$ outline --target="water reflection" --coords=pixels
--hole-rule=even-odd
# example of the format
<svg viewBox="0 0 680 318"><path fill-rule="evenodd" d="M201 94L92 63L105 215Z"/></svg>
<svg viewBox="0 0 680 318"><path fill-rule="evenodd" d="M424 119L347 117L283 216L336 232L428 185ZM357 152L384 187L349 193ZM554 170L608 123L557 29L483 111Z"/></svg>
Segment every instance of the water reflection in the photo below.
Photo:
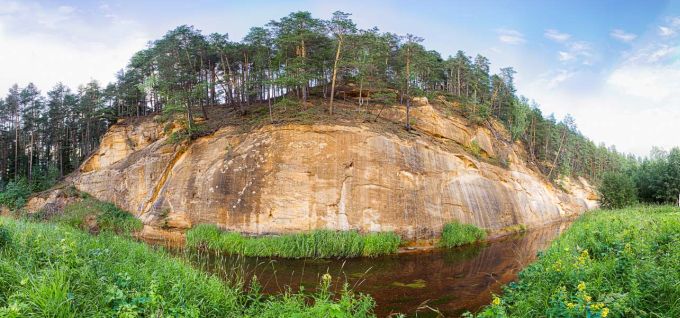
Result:
<svg viewBox="0 0 680 318"><path fill-rule="evenodd" d="M492 293L499 293L503 285L515 280L519 271L534 260L537 252L546 248L549 244L568 224L562 223L484 244L455 249L429 251L372 258L317 260L262 259L235 257L213 254L194 255L191 260L199 267L228 279L257 276L266 293L279 293L288 288L296 291L302 286L307 290L313 290L324 273L330 273L335 279L335 288L339 289L344 282L348 282L353 290L369 294L377 301L376 313L380 318L393 313L404 313L408 315L421 317L436 316L438 311L445 316L457 316L466 311L473 311L490 302Z"/></svg>

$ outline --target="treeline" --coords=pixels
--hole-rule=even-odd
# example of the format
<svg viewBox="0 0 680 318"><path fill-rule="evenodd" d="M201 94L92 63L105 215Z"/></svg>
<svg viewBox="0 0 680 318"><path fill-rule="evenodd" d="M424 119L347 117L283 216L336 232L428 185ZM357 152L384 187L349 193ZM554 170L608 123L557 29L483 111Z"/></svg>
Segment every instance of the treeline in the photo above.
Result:
<svg viewBox="0 0 680 318"><path fill-rule="evenodd" d="M323 107L328 116L333 116L334 100L340 87L351 83L358 91L357 105L367 109L379 105L404 105L407 113L406 129L410 129L410 100L416 96L444 96L461 104L463 114L477 124L486 124L490 118L496 118L506 125L514 140L523 140L530 158L551 180L563 175L582 176L597 180L605 171L622 170L630 160L612 148L596 145L579 133L571 116L559 121L552 116L544 116L537 105L516 94L513 68L502 68L498 74L491 74L489 60L480 54L472 58L461 51L446 58L422 45L423 39L410 34L402 36L373 29L359 30L346 12L335 12L329 20L317 19L307 12L296 12L260 27L252 27L242 41L231 41L227 34L205 34L191 26L177 27L135 54L125 68L117 74L116 81L101 88L95 81L72 91L59 84L44 96L31 84L21 89L15 85L0 106L0 143L2 147L0 173L3 182L22 177L32 181L47 174L62 176L76 168L95 147L106 128L118 118L159 114L181 118L188 136L197 132L196 117L208 118L207 106L235 108L237 116L246 115L253 106L268 107L270 120L275 120L277 102L285 98L309 107ZM312 95L323 100L322 106L313 106L308 101Z"/></svg>
<svg viewBox="0 0 680 318"><path fill-rule="evenodd" d="M620 171L609 172L604 175L600 188L603 206L609 208L620 208L638 203L653 204L679 204L680 200L680 148L676 147L668 151L658 148L654 148L648 157L635 162L624 170Z"/></svg>
<svg viewBox="0 0 680 318"><path fill-rule="evenodd" d="M9 180L25 178L28 183L37 184L40 189L49 186L50 182L66 174L79 166L83 158L96 148L101 137L115 117L106 106L106 91L102 90L96 82L91 82L74 91L59 83L44 96L33 83L21 89L16 84L10 88L6 97L0 100L0 178L2 186Z"/></svg>

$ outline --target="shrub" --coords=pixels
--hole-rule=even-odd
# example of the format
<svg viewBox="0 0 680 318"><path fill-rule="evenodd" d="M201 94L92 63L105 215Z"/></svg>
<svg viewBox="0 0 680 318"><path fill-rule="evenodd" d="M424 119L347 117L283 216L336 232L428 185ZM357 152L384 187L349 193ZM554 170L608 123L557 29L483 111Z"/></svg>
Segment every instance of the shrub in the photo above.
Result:
<svg viewBox="0 0 680 318"><path fill-rule="evenodd" d="M621 208L635 204L637 201L636 188L632 179L627 174L610 172L604 174L599 190L600 194L600 203L602 207L610 209L615 208Z"/></svg>
<svg viewBox="0 0 680 318"><path fill-rule="evenodd" d="M89 197L77 202L67 205L64 209L63 214L55 217L52 222L64 224L87 231L105 232L108 231L120 234L129 234L142 228L142 222L129 213L120 209L112 203L103 202Z"/></svg>
<svg viewBox="0 0 680 318"><path fill-rule="evenodd" d="M469 148L468 148L471 154L478 158L481 157L482 150L479 144L476 140L473 140L470 144Z"/></svg>
<svg viewBox="0 0 680 318"><path fill-rule="evenodd" d="M449 248L463 245L475 242L486 238L486 232L483 230L471 224L463 224L456 222L445 224L442 232L442 236L439 242L439 246Z"/></svg>
<svg viewBox="0 0 680 318"><path fill-rule="evenodd" d="M24 206L33 190L33 188L24 177L19 179L11 181L6 185L2 192L0 192L0 205L7 207L13 210L17 210Z"/></svg>

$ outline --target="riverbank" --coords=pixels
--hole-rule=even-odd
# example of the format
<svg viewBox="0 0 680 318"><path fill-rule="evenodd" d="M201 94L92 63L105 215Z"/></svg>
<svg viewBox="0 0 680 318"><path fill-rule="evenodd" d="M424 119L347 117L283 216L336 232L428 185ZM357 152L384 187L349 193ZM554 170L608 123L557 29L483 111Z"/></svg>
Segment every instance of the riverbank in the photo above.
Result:
<svg viewBox="0 0 680 318"><path fill-rule="evenodd" d="M333 258L319 259L311 258L295 259L260 257L245 257L216 250L192 249L180 249L175 252L191 261L195 267L229 280L235 267L245 277L256 276L262 285L262 291L267 294L278 294L287 289L296 290L303 286L305 290L313 290L319 283L319 279L328 272L333 278L333 285L338 287L347 282L355 293L368 293L376 302L375 312L378 317L385 317L395 313L402 313L409 317L416 315L426 317L436 316L436 310L446 317L456 317L467 311L475 311L491 302L493 293L499 293L503 285L516 280L518 272L535 259L537 252L545 249L570 223L559 223L496 239L452 248L433 248L373 257L360 257L344 259Z"/></svg>
<svg viewBox="0 0 680 318"><path fill-rule="evenodd" d="M667 206L642 206L618 210L589 212L580 218L540 256L539 260L522 271L519 282L510 284L505 289L502 297L494 299L477 317L541 317L548 316L571 317L629 317L633 316L680 317L680 232L680 208Z"/></svg>
<svg viewBox="0 0 680 318"><path fill-rule="evenodd" d="M323 316L372 317L374 302L369 296L355 294L346 288L340 288L337 297L332 295L330 275L321 277L321 283L314 293L294 293L286 290L283 295L269 296L263 295L256 281L247 286L236 283L226 283L216 277L192 268L189 264L162 251L106 231L94 236L68 226L24 221L0 217L0 317L31 317L158 316L197 317L272 317L285 316L316 317Z"/></svg>

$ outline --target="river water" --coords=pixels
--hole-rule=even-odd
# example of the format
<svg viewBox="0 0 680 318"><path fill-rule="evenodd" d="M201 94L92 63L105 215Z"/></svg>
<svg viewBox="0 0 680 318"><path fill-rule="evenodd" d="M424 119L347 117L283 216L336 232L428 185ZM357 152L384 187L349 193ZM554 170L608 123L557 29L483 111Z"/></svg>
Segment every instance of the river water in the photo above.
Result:
<svg viewBox="0 0 680 318"><path fill-rule="evenodd" d="M518 272L535 259L538 252L545 249L570 224L561 223L481 244L451 249L438 249L372 258L299 260L264 258L247 258L207 253L189 257L196 266L229 280L235 277L251 277L255 274L265 293L280 293L289 288L297 292L302 285L307 292L315 289L324 273L332 274L335 290L339 291L343 283L347 282L353 291L370 294L376 301L376 315L383 318L393 313L403 313L408 316L435 317L440 314L447 317L456 317L467 311L475 311L490 302L492 293L500 293L502 286L516 279Z"/></svg>

